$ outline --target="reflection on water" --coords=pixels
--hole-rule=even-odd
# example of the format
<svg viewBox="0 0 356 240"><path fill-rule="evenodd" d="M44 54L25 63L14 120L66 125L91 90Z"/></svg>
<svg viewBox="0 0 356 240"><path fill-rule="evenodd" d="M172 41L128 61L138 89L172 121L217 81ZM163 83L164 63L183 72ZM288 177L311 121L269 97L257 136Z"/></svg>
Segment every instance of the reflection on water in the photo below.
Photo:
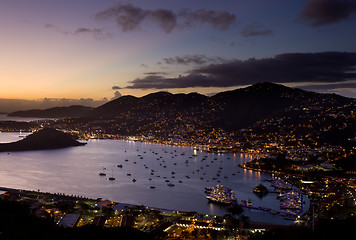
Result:
<svg viewBox="0 0 356 240"><path fill-rule="evenodd" d="M254 205L279 210L279 202L274 194L269 194L262 199L253 194L253 188L262 182L260 180L272 178L270 174L241 169L238 164L251 160L251 156L240 154L214 154L199 150L195 153L193 147L175 146L127 141L101 140L89 140L85 146L56 150L9 153L0 153L0 180L1 186L32 190L39 189L46 192L70 194L95 198L106 198L114 201L170 209L189 211L222 216L226 213L225 207L209 204L205 197L204 187L222 184L233 189L237 194L238 201L250 199ZM253 210L245 210L245 214L255 221L263 222L286 223L284 219L280 216ZM0 141L7 141L11 139L19 139L19 133L0 133ZM105 167L106 176L98 176ZM110 182L109 178L114 176L115 180ZM170 182L175 186L169 186Z"/></svg>

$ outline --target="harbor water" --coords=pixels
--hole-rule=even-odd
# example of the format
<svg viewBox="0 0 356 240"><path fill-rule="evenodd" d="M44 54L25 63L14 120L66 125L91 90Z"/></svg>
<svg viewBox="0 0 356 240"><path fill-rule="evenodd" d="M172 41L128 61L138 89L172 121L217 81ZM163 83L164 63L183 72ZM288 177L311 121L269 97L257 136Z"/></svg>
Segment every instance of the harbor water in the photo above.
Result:
<svg viewBox="0 0 356 240"><path fill-rule="evenodd" d="M129 141L107 140L96 140L92 139L84 146L55 150L0 153L0 186L5 187L56 193L63 193L71 195L108 199L116 202L134 204L166 209L186 211L195 211L202 214L222 216L227 213L225 207L207 202L204 191L205 187L215 186L221 184L234 190L238 202L250 200L253 206L273 209L279 212L280 204L275 193L269 193L263 197L258 196L253 193L253 188L261 183L271 189L271 183L263 180L271 180L271 174L241 169L239 164L252 160L251 156L243 154L219 154L209 153L203 150L195 150L191 147L175 146ZM282 216L258 210L245 208L243 214L249 216L251 221L275 224L288 224L293 223ZM18 141L29 133L1 133L0 135L0 142L9 142ZM304 210L308 209L308 199L304 197ZM106 176L99 176L100 172L104 172Z"/></svg>

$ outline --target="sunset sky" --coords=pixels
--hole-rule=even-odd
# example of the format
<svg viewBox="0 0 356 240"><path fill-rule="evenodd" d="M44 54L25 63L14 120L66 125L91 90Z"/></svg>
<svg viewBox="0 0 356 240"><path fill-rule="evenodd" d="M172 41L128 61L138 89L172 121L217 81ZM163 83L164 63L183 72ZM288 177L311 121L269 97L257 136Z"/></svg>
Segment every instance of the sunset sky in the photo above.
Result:
<svg viewBox="0 0 356 240"><path fill-rule="evenodd" d="M335 93L356 98L356 2L351 0L252 0L248 1L238 0L135 0L129 1L99 0L63 0L59 1L37 0L1 0L0 17L1 40L0 73L0 99L35 99L52 98L110 100L118 90L122 95L141 96L151 92L165 90L175 93L192 91L208 94L245 86L262 81L271 81L314 91Z"/></svg>

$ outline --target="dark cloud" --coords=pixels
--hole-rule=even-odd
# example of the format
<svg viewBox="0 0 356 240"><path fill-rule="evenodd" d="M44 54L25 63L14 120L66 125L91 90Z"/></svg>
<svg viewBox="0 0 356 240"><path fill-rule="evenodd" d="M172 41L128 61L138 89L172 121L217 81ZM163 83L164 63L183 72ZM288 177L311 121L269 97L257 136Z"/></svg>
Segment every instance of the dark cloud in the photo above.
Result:
<svg viewBox="0 0 356 240"><path fill-rule="evenodd" d="M260 24L256 23L254 23L247 25L241 32L242 36L246 37L261 36L273 35L273 33L272 29L269 29Z"/></svg>
<svg viewBox="0 0 356 240"><path fill-rule="evenodd" d="M119 91L115 91L113 99L112 97L111 100L114 100L119 98L123 96L122 95Z"/></svg>
<svg viewBox="0 0 356 240"><path fill-rule="evenodd" d="M208 57L204 55L187 55L182 57L178 56L174 57L166 58L163 59L163 62L167 64L182 65L188 65L190 64L201 65L209 63L221 63L225 61L224 59L217 57Z"/></svg>
<svg viewBox="0 0 356 240"><path fill-rule="evenodd" d="M188 27L195 27L201 24L208 24L217 29L222 30L228 29L235 21L235 15L225 11L220 11L201 9L192 11L190 10L182 10L178 13L165 9L147 10L128 4L120 3L112 7L102 11L96 14L96 18L100 20L115 20L117 24L121 29L123 31L131 31L139 29L144 21L150 20L167 33L169 33L179 26Z"/></svg>
<svg viewBox="0 0 356 240"><path fill-rule="evenodd" d="M309 24L314 27L329 24L335 23L349 18L351 15L356 13L356 2L353 0L308 0L305 5L300 15L301 19L305 21Z"/></svg>
<svg viewBox="0 0 356 240"><path fill-rule="evenodd" d="M164 78L163 76L155 75L150 75L143 78L139 78L131 81L132 85L125 87L131 89L162 89L175 88L179 88L198 87L196 86L205 87L212 87L216 84L214 80L200 74L190 74L187 76L180 76L177 78Z"/></svg>
<svg viewBox="0 0 356 240"><path fill-rule="evenodd" d="M118 86L114 86L113 85L112 90L115 90L122 89L122 88Z"/></svg>
<svg viewBox="0 0 356 240"><path fill-rule="evenodd" d="M177 17L172 11L161 9L157 9L159 10L151 11L149 16L151 17L153 21L157 23L159 27L160 27L167 33L169 33L176 27L177 23Z"/></svg>
<svg viewBox="0 0 356 240"><path fill-rule="evenodd" d="M117 5L100 12L96 14L96 18L99 19L107 20L108 19L112 19L116 20L116 23L121 27L123 31L131 31L135 29L137 29L140 24L146 17L149 13L149 11L144 10L138 7L134 7L133 5L129 4L123 4L119 3Z"/></svg>
<svg viewBox="0 0 356 240"><path fill-rule="evenodd" d="M163 72L148 72L144 73L144 75L167 75L167 73Z"/></svg>
<svg viewBox="0 0 356 240"><path fill-rule="evenodd" d="M209 24L215 28L221 30L226 30L235 22L236 18L234 14L230 14L229 12L225 11L220 11L201 9L199 9L194 11L188 10L181 10L179 14L179 16L183 18L185 26L192 27L196 25L197 24L201 24L205 23Z"/></svg>
<svg viewBox="0 0 356 240"><path fill-rule="evenodd" d="M218 64L212 64L202 67L197 68L185 76L180 76L177 78L166 78L160 75L152 75L136 79L130 82L131 85L125 88L140 89L160 89L177 88L200 87L228 87L252 84L263 81L268 81L281 83L296 82L343 82L352 79L356 79L356 53L334 52L324 52L322 53L289 53L277 55L273 58L255 59L250 59L245 61L235 60Z"/></svg>

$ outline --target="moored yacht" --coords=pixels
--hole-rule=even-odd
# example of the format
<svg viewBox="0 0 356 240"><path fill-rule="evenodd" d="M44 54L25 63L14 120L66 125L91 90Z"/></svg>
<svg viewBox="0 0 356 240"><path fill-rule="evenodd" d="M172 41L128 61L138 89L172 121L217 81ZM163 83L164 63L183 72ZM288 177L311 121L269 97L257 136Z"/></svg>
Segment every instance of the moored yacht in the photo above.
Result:
<svg viewBox="0 0 356 240"><path fill-rule="evenodd" d="M206 193L206 198L211 202L219 204L228 205L232 204L236 204L237 198L236 200L236 196L233 190L222 185L216 185L216 187L207 188L211 190Z"/></svg>

